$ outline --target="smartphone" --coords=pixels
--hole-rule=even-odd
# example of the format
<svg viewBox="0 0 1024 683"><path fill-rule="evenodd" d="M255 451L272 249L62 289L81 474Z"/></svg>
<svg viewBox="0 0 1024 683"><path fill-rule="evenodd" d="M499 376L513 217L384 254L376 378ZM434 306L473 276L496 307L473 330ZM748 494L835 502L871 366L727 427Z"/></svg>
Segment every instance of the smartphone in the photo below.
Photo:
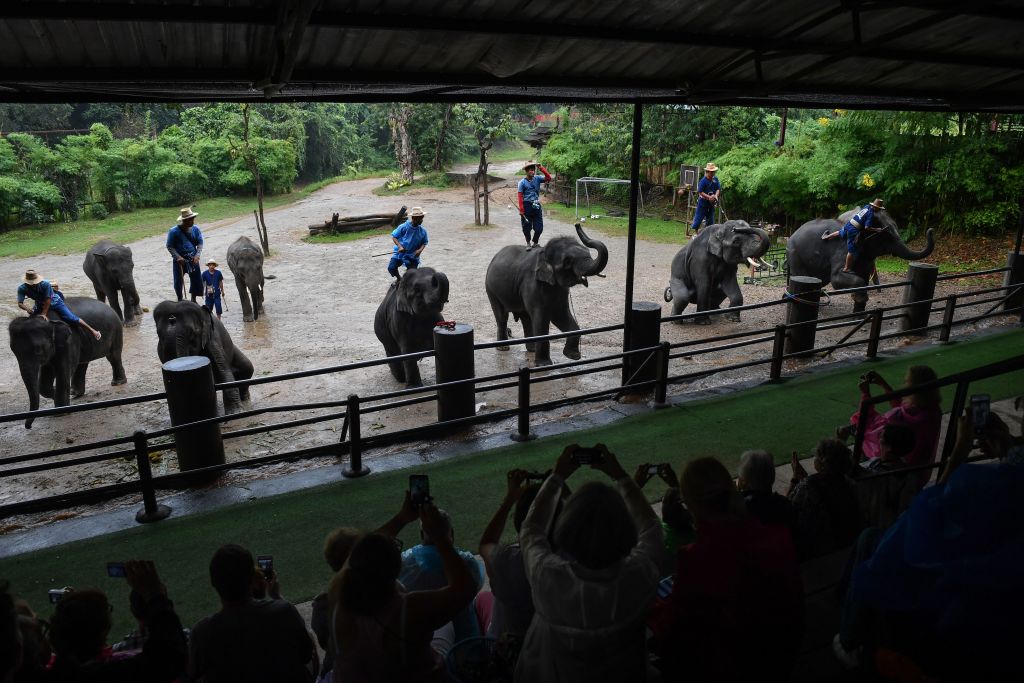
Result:
<svg viewBox="0 0 1024 683"><path fill-rule="evenodd" d="M106 566L108 577L117 578L127 578L125 562L108 562Z"/></svg>
<svg viewBox="0 0 1024 683"><path fill-rule="evenodd" d="M256 559L257 565L262 572L266 580L272 580L273 574L273 557L270 555L258 555Z"/></svg>
<svg viewBox="0 0 1024 683"><path fill-rule="evenodd" d="M652 476L658 475L660 471L661 465L657 464L651 464L653 465L648 465L647 470L647 475Z"/></svg>
<svg viewBox="0 0 1024 683"><path fill-rule="evenodd" d="M602 458L602 451L595 447L578 447L572 456L579 465L589 465L595 462L601 462Z"/></svg>
<svg viewBox="0 0 1024 683"><path fill-rule="evenodd" d="M429 486L429 479L428 475L418 474L414 474L409 476L409 485L410 499L413 505L417 507L430 501Z"/></svg>
<svg viewBox="0 0 1024 683"><path fill-rule="evenodd" d="M54 605L60 602L61 600L68 591L68 588L62 588L60 589L49 589L48 594L49 602Z"/></svg>
<svg viewBox="0 0 1024 683"><path fill-rule="evenodd" d="M982 436L985 432L989 418L990 410L990 395L986 394L971 395L970 402L972 419L975 436Z"/></svg>

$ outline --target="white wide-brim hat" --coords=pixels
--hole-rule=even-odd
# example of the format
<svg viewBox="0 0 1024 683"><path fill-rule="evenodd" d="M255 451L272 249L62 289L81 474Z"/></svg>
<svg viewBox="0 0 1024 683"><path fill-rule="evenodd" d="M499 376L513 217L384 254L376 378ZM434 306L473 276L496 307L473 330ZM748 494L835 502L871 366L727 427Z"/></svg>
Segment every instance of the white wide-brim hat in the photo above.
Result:
<svg viewBox="0 0 1024 683"><path fill-rule="evenodd" d="M410 217L421 217L425 216L425 213L421 207L413 207L410 212Z"/></svg>
<svg viewBox="0 0 1024 683"><path fill-rule="evenodd" d="M187 208L183 208L180 210L180 214L177 220L179 224L183 222L188 219L197 217L198 213L192 210L190 206Z"/></svg>

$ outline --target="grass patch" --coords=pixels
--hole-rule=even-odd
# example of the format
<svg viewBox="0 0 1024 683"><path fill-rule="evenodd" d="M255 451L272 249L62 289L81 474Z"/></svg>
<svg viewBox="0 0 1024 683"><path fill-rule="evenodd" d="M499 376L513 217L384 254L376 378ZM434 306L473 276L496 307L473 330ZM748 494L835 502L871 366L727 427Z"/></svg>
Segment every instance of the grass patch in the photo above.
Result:
<svg viewBox="0 0 1024 683"><path fill-rule="evenodd" d="M354 241L369 237L390 236L392 228L388 227L385 229L369 229L356 232L327 235L323 234L319 235L312 235L302 238L302 241L312 244L331 244Z"/></svg>
<svg viewBox="0 0 1024 683"><path fill-rule="evenodd" d="M415 189L425 188L446 189L452 185L445 172L432 171L419 176L412 185L409 185L390 190L383 185L372 190L372 193L377 196L396 196L404 194Z"/></svg>
<svg viewBox="0 0 1024 683"><path fill-rule="evenodd" d="M682 245L688 241L685 235L686 224L674 220L664 221L659 218L637 217L637 238L649 241ZM607 234L617 236L626 236L628 232L628 216L616 217L607 215L607 208L592 203L591 208L591 215L601 215L600 219L589 219L583 226L598 229ZM571 223L576 223L575 207L566 207L557 203L544 204L544 211L556 219Z"/></svg>
<svg viewBox="0 0 1024 683"><path fill-rule="evenodd" d="M26 258L43 254L65 255L85 252L98 240L106 238L122 244L164 233L174 224L177 207L154 207L128 212L115 212L103 220L82 220L65 223L46 223L23 227L0 234L0 257ZM255 197L230 197L200 198L195 205L201 226L222 219L249 215L256 206ZM341 181L377 176L381 171L368 171L352 176L339 176L311 183L288 193L264 197L264 209L271 209L297 201L330 184Z"/></svg>
<svg viewBox="0 0 1024 683"><path fill-rule="evenodd" d="M488 159L489 163L523 160L533 159L536 153L531 146L520 140L508 140L499 142L488 153ZM479 163L479 150L475 150L455 160L455 164L462 164Z"/></svg>

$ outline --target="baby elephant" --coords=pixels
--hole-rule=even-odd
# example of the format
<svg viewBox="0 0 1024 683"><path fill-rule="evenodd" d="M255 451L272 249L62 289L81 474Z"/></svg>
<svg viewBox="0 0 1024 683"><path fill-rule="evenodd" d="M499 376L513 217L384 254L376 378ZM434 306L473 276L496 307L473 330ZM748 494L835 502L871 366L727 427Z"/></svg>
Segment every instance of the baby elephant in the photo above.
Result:
<svg viewBox="0 0 1024 683"><path fill-rule="evenodd" d="M433 349L433 329L436 323L443 320L441 313L448 300L449 286L448 280L444 274L429 267L421 267L408 270L397 283L392 284L377 310L374 323L374 330L389 357ZM416 360L408 360L401 362L391 362L389 367L396 380L407 383L409 387L418 386L422 384Z"/></svg>
<svg viewBox="0 0 1024 683"><path fill-rule="evenodd" d="M263 296L264 282L263 267L264 257L261 248L245 236L241 236L229 246L227 253L227 264L234 278L243 312L243 318L244 322L250 322L258 319L263 310Z"/></svg>

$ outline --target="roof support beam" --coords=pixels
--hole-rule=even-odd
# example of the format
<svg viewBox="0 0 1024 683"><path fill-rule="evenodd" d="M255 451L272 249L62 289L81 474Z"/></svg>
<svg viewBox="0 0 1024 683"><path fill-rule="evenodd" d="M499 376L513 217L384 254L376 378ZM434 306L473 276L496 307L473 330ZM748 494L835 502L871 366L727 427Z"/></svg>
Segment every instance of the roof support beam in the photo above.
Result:
<svg viewBox="0 0 1024 683"><path fill-rule="evenodd" d="M278 93L290 79L301 44L303 35L308 25L313 11L320 0L290 0L281 4L270 53L270 61L265 78L255 84L257 88L263 89L265 96L269 98Z"/></svg>

